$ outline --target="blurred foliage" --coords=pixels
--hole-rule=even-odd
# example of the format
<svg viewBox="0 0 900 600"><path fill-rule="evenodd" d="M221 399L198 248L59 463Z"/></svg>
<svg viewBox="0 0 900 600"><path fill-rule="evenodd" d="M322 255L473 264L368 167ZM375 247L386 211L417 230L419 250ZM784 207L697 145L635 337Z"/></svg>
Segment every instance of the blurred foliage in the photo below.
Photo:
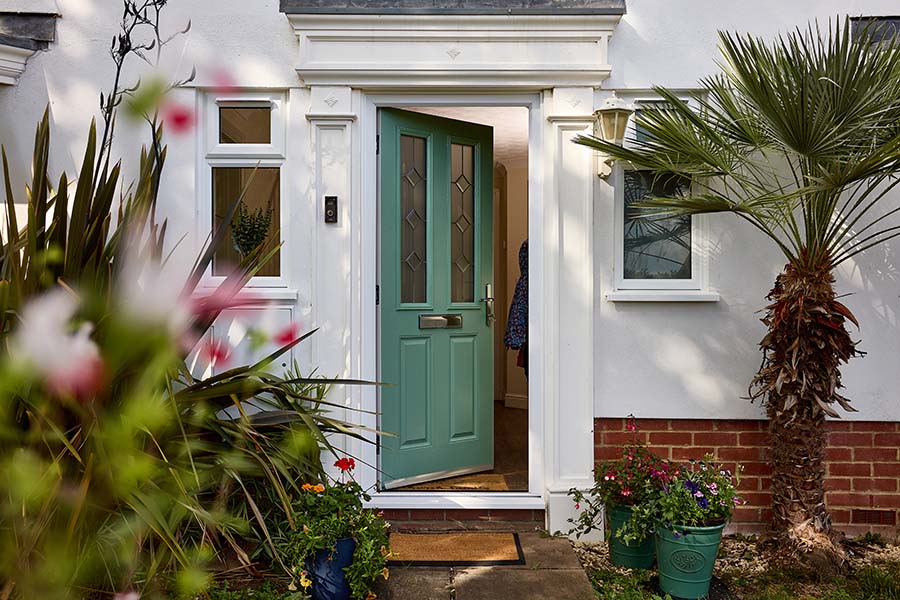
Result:
<svg viewBox="0 0 900 600"><path fill-rule="evenodd" d="M358 435L352 425L328 416L325 394L330 385L360 382L300 376L298 367L276 376L272 365L314 332L297 337L261 361L202 378L194 377L184 359L223 309L242 303L240 289L278 248L258 247L210 296L197 300L197 289L240 199L236 198L225 222L214 234L175 294L137 282L136 278L163 272L166 223L155 222L158 184L166 155L160 126L153 129L153 150L141 153L138 179L119 199L121 164L99 167L96 128L91 127L79 177L72 185L63 174L55 186L49 177L50 131L48 111L36 129L32 181L26 190L27 223L20 227L5 151L2 156L6 205L5 235L0 238L0 550L0 598L70 598L136 590L145 598L198 593L207 583L206 566L224 552L247 566L254 539L273 546L261 509L250 490L265 487L273 501L266 511L281 509L288 527L292 526L290 502L301 484L322 478L319 448L330 449L328 434ZM48 331L47 323L60 320L59 331ZM71 314L59 315L58 306L71 307Z"/></svg>

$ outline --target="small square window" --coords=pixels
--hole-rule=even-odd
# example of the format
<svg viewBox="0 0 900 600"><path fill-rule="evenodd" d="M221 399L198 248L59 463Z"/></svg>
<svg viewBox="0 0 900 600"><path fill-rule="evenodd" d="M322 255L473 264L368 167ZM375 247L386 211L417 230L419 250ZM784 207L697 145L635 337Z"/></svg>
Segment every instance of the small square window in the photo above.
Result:
<svg viewBox="0 0 900 600"><path fill-rule="evenodd" d="M276 167L257 168L249 167L213 167L212 175L213 228L218 229L231 206L240 196L246 186L246 192L235 213L225 239L213 259L213 276L227 276L234 267L240 263L242 257L261 244L277 245L280 241L280 169ZM280 251L270 259L256 275L260 276L280 276Z"/></svg>
<svg viewBox="0 0 900 600"><path fill-rule="evenodd" d="M271 144L271 115L272 111L270 107L239 107L221 106L219 110L219 144Z"/></svg>
<svg viewBox="0 0 900 600"><path fill-rule="evenodd" d="M692 280L692 222L690 216L659 218L641 216L634 205L651 195L662 196L682 195L686 183L679 178L655 179L651 173L645 171L625 170L624 175L624 256L623 275L625 280Z"/></svg>

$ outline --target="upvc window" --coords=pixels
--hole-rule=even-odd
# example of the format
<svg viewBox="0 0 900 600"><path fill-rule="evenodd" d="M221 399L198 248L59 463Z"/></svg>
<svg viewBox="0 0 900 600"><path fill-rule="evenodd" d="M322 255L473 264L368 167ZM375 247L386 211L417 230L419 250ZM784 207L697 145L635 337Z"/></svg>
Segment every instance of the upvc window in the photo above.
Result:
<svg viewBox="0 0 900 600"><path fill-rule="evenodd" d="M650 300L654 301L715 300L719 296L706 293L706 224L703 216L690 216L663 218L642 216L635 206L649 196L672 196L686 193L690 189L691 181L672 177L655 177L651 172L631 168L618 162L614 181L616 200L615 222L616 230L615 292L607 296L612 300ZM640 139L648 134L637 127L633 118L627 139ZM636 102L638 112L656 101Z"/></svg>
<svg viewBox="0 0 900 600"><path fill-rule="evenodd" d="M285 125L284 96L278 93L209 95L206 102L204 166L201 170L201 231L215 231L221 224L235 200L241 199L223 243L213 257L210 275L214 278L226 277L257 242L276 245L281 242L283 229L282 192L282 169L285 158ZM251 285L281 286L284 258L279 250L262 268Z"/></svg>

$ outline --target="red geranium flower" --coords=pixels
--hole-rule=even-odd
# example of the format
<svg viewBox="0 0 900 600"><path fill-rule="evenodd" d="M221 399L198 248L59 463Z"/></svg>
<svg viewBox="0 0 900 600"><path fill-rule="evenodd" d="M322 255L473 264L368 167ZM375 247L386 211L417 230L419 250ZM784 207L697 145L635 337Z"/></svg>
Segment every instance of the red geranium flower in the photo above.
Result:
<svg viewBox="0 0 900 600"><path fill-rule="evenodd" d="M338 467L342 472L346 472L355 468L355 461L353 458L349 458L345 457L340 459L334 463L334 466Z"/></svg>

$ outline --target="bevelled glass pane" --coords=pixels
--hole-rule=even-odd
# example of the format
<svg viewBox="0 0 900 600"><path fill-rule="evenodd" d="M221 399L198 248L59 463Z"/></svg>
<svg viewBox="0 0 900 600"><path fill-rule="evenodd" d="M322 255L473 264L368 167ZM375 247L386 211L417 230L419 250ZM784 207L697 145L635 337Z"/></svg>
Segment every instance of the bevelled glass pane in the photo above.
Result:
<svg viewBox="0 0 900 600"><path fill-rule="evenodd" d="M236 210L230 225L226 228L226 237L213 258L213 275L226 276L240 263L242 257L251 252L260 245L266 243L277 245L280 241L280 168L225 168L217 167L212 169L212 186L214 217L214 229L218 229L234 202L241 197L241 192L246 187L246 192ZM280 272L280 251L268 261L256 275L260 276L278 276Z"/></svg>
<svg viewBox="0 0 900 600"><path fill-rule="evenodd" d="M473 302L475 295L475 190L474 165L474 146L453 143L451 147L451 179L450 183L451 213L450 233L451 247L451 301L456 302Z"/></svg>
<svg viewBox="0 0 900 600"><path fill-rule="evenodd" d="M402 134L401 139L400 201L401 207L401 253L400 257L401 283L401 303L427 303L427 155L427 139Z"/></svg>
<svg viewBox="0 0 900 600"><path fill-rule="evenodd" d="M219 143L226 144L271 144L271 109L267 107L220 107Z"/></svg>
<svg viewBox="0 0 900 600"><path fill-rule="evenodd" d="M634 206L649 195L662 196L680 195L683 191L684 181L674 178L654 181L653 175L648 172L625 170L624 175L624 279L692 279L691 242L691 216L667 218L643 217Z"/></svg>

